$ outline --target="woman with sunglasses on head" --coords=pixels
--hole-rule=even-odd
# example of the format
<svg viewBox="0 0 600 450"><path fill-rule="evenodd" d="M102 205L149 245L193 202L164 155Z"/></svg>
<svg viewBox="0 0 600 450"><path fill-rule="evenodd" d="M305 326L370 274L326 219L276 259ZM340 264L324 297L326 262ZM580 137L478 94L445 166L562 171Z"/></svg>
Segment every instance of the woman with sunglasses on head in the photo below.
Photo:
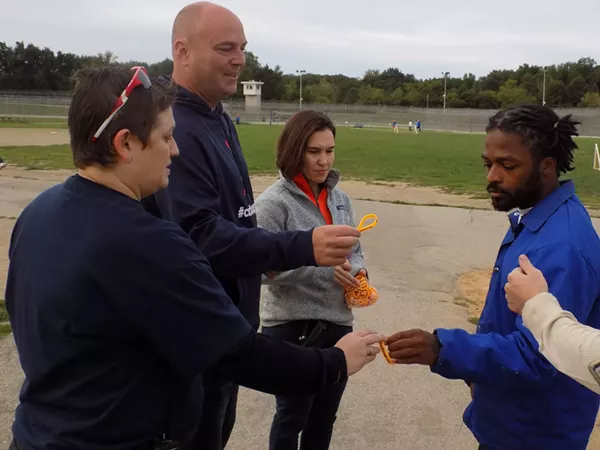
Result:
<svg viewBox="0 0 600 450"><path fill-rule="evenodd" d="M333 168L336 128L326 115L306 109L291 117L285 126L277 143L277 165L281 174L280 179L262 193L256 201L258 225L271 231L303 230L326 224L342 224L355 226L351 201L338 185L340 174ZM267 285L261 312L262 334L310 347L327 348L352 330L353 315L345 300L345 289L357 286L356 274L366 275L360 243L353 250L346 263L337 267L306 267L276 274L270 273L263 276L263 283ZM320 450L329 448L336 415L345 387L345 382L310 395L292 397L276 396L276 411L271 428L269 449L274 450L298 449L299 434L302 433L300 448L304 450Z"/></svg>
<svg viewBox="0 0 600 450"><path fill-rule="evenodd" d="M133 73L119 68L88 69L79 74L69 111L68 123L76 175L42 193L27 206L16 222L10 243L6 303L25 379L15 416L11 449L32 450L48 449L135 450L188 448L188 440L201 419L202 395L191 391L207 369L239 384L273 394L302 395L339 385L375 358L378 348L370 346L384 338L367 330L341 338L334 349L320 350L302 348L256 334L223 290L205 257L178 225L156 218L142 209L141 199L168 185L170 160L179 154L173 137L172 88L153 84L141 67ZM187 418L190 429L182 429L181 418Z"/></svg>

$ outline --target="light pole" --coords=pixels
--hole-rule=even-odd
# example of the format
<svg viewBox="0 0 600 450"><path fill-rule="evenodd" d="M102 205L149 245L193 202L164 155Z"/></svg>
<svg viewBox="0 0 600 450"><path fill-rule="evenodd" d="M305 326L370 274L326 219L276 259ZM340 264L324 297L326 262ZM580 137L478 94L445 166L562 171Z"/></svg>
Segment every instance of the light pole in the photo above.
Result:
<svg viewBox="0 0 600 450"><path fill-rule="evenodd" d="M448 76L450 72L442 72L442 74L444 77L444 85L443 104L443 112L445 115L446 104L447 86L447 76Z"/></svg>
<svg viewBox="0 0 600 450"><path fill-rule="evenodd" d="M542 105L545 106L546 104L546 74L547 70L545 67L542 69L543 73L543 82Z"/></svg>
<svg viewBox="0 0 600 450"><path fill-rule="evenodd" d="M300 92L299 107L301 111L302 109L302 100L303 102L302 93L302 75L306 73L306 70L302 70L296 70L296 73L299 74L300 80Z"/></svg>

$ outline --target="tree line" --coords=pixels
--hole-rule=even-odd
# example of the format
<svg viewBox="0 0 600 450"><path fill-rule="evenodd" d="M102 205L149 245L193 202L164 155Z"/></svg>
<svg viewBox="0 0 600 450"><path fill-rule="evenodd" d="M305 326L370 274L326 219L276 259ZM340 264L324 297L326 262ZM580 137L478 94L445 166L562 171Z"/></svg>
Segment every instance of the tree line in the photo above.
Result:
<svg viewBox="0 0 600 450"><path fill-rule="evenodd" d="M593 58L585 57L575 61L545 67L523 64L515 70L495 70L484 76L478 77L471 73L458 77L453 76L425 79L418 79L413 75L392 67L385 70L367 70L361 78L342 75L304 74L302 78L303 90L302 95L304 103L328 103L397 105L419 107L442 107L444 100L444 86L446 82L446 107L451 108L477 108L494 109L518 103L543 101L545 80L545 102L552 107L600 107L600 66ZM172 61L168 59L150 64L139 61L121 61L110 51L93 56L65 53L18 42L13 47L0 41L0 90L57 91L69 91L72 87L72 76L80 68L110 65L145 65L151 75L169 75L172 70ZM299 98L299 77L295 74L284 74L280 67L261 64L257 56L248 51L246 55L246 65L240 77L241 81L252 80L264 82L262 97L263 101L296 102ZM233 98L243 98L241 84Z"/></svg>

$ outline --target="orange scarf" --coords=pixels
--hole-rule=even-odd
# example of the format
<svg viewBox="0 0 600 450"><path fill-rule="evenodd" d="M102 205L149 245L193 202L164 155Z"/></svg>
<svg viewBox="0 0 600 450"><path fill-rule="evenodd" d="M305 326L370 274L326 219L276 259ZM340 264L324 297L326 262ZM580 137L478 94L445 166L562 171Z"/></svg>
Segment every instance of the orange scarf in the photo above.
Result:
<svg viewBox="0 0 600 450"><path fill-rule="evenodd" d="M319 209L322 215L325 220L326 224L333 224L332 217L329 209L327 205L328 192L326 188L322 189L317 199L314 194L308 182L303 174L300 173L293 178L294 182L308 197Z"/></svg>

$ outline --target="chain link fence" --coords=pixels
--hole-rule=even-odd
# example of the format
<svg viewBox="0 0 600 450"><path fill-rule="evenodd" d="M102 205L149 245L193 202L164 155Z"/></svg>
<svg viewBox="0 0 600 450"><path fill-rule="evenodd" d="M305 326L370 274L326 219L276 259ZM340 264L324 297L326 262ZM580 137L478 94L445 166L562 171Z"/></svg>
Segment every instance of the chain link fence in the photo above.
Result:
<svg viewBox="0 0 600 450"><path fill-rule="evenodd" d="M423 131L432 130L464 132L484 132L488 120L497 110L459 109L421 108L379 105L312 104L304 102L302 109L312 109L326 113L338 126L388 127L396 119L400 128L408 129L408 123L420 120ZM0 117L28 118L35 117L53 119L67 118L70 99L67 93L45 92L20 92L0 92ZM239 113L241 122L271 124L282 124L301 108L299 103L263 102L260 108L247 109L243 100L224 101L225 110L233 117ZM579 130L581 136L600 136L600 108L561 108L554 110L560 115L573 114L574 118L582 122Z"/></svg>

